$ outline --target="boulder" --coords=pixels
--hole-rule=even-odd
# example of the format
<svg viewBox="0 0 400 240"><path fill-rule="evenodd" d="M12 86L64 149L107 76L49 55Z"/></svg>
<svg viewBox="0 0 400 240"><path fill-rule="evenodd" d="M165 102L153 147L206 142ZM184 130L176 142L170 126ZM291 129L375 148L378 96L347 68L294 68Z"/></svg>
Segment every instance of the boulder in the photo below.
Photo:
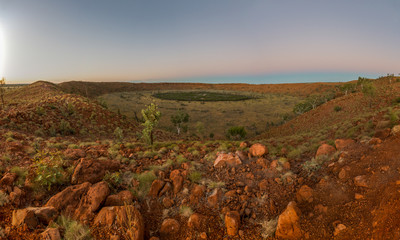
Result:
<svg viewBox="0 0 400 240"><path fill-rule="evenodd" d="M237 235L239 229L240 223L240 216L239 212L235 211L228 211L225 215L225 225L227 230L227 234L230 236L234 236Z"/></svg>
<svg viewBox="0 0 400 240"><path fill-rule="evenodd" d="M193 189L191 195L189 196L189 200L191 204L198 204L203 196L206 189L206 187L202 185L196 185Z"/></svg>
<svg viewBox="0 0 400 240"><path fill-rule="evenodd" d="M72 173L71 182L73 184L80 184L85 182L89 182L93 184L98 182L102 180L108 170L108 172L118 171L120 168L120 164L118 161L108 160L91 160L81 159L75 168L73 175Z"/></svg>
<svg viewBox="0 0 400 240"><path fill-rule="evenodd" d="M104 206L124 206L124 204L131 205L134 198L133 194L130 191L126 190L125 190L118 193L119 194L109 195L107 198L105 202Z"/></svg>
<svg viewBox="0 0 400 240"><path fill-rule="evenodd" d="M105 225L110 226L114 225L121 228L125 229L125 231L130 238L128 239L140 240L144 240L144 223L143 218L139 211L135 207L131 205L125 206L103 207L97 215L94 220L94 225L103 226Z"/></svg>
<svg viewBox="0 0 400 240"><path fill-rule="evenodd" d="M60 233L59 229L57 228L48 228L42 233L41 234L41 239L46 240L60 240L62 239Z"/></svg>
<svg viewBox="0 0 400 240"><path fill-rule="evenodd" d="M238 156L232 153L227 153L229 154L223 153L218 153L218 155L215 161L214 162L214 167L220 167L229 166L231 167L236 166L242 164L242 162Z"/></svg>
<svg viewBox="0 0 400 240"><path fill-rule="evenodd" d="M177 220L170 218L163 220L160 230L160 232L162 236L168 236L173 235L179 232L180 226L179 222Z"/></svg>
<svg viewBox="0 0 400 240"><path fill-rule="evenodd" d="M354 179L354 184L359 187L362 187L369 188L369 183L368 185L367 179L365 175L360 175L362 176L356 176Z"/></svg>
<svg viewBox="0 0 400 240"><path fill-rule="evenodd" d="M335 142L335 146L337 150L342 150L355 143L355 141L351 139L336 139Z"/></svg>
<svg viewBox="0 0 400 240"><path fill-rule="evenodd" d="M0 179L0 189L2 189L6 190L11 191L13 183L17 177L17 174L8 172Z"/></svg>
<svg viewBox="0 0 400 240"><path fill-rule="evenodd" d="M393 127L391 131L391 134L395 136L399 135L400 133L400 125L397 125Z"/></svg>
<svg viewBox="0 0 400 240"><path fill-rule="evenodd" d="M28 208L33 210L36 217L39 221L45 225L47 225L52 221L58 216L58 214L57 210L53 207L39 207L35 208Z"/></svg>
<svg viewBox="0 0 400 240"><path fill-rule="evenodd" d="M110 193L110 190L107 183L103 181L95 184L90 187L87 193L81 200L76 210L74 215L76 219L78 219L81 221L85 221L90 219L94 217L94 213L100 208L101 204L105 201L107 197Z"/></svg>
<svg viewBox="0 0 400 240"><path fill-rule="evenodd" d="M179 170L173 170L170 174L170 178L172 182L174 194L176 194L181 191L182 187L183 187L183 183L184 179Z"/></svg>
<svg viewBox="0 0 400 240"><path fill-rule="evenodd" d="M221 200L223 196L223 193L221 189L220 188L216 188L212 193L207 199L208 204L209 206L215 208L213 207L218 207Z"/></svg>
<svg viewBox="0 0 400 240"><path fill-rule="evenodd" d="M251 156L256 157L260 157L264 155L264 154L268 154L268 148L262 144L258 143L254 144L250 147L249 151L251 155Z"/></svg>
<svg viewBox="0 0 400 240"><path fill-rule="evenodd" d="M311 203L313 200L313 189L312 189L308 186L307 185L303 185L298 191L296 194L296 198L298 202L307 202Z"/></svg>
<svg viewBox="0 0 400 240"><path fill-rule="evenodd" d="M322 144L318 149L315 157L317 157L325 155L330 155L334 153L336 151L334 147L330 145L326 144Z"/></svg>
<svg viewBox="0 0 400 240"><path fill-rule="evenodd" d="M164 181L156 179L156 180L153 181L148 194L151 197L156 198L159 194L163 187L164 187L165 183Z"/></svg>
<svg viewBox="0 0 400 240"><path fill-rule="evenodd" d="M9 194L9 200L11 203L12 204L16 206L20 206L22 202L23 198L25 194L21 189L15 186L13 190L14 191Z"/></svg>
<svg viewBox="0 0 400 240"><path fill-rule="evenodd" d="M84 150L80 149L68 149L64 151L64 157L65 155L66 159L73 160L78 160L78 159L86 157L86 152Z"/></svg>
<svg viewBox="0 0 400 240"><path fill-rule="evenodd" d="M195 213L191 215L188 220L188 227L193 229L197 231L199 231L204 223L205 218L204 216L197 213Z"/></svg>
<svg viewBox="0 0 400 240"><path fill-rule="evenodd" d="M91 185L89 182L86 182L81 184L67 187L62 191L58 193L49 199L45 206L51 206L57 209L57 211L63 211L69 213L67 214L72 214L76 209L81 199L88 191Z"/></svg>
<svg viewBox="0 0 400 240"><path fill-rule="evenodd" d="M341 232L346 229L346 226L342 224L338 224L335 228L334 232L334 236L336 236Z"/></svg>
<svg viewBox="0 0 400 240"><path fill-rule="evenodd" d="M300 239L302 235L301 232L299 221L300 215L300 211L297 207L297 203L293 201L289 203L287 207L284 211L279 217L277 226L275 234L276 237L284 239Z"/></svg>
<svg viewBox="0 0 400 240"><path fill-rule="evenodd" d="M35 215L34 210L31 208L25 208L27 209L22 209L14 210L12 214L12 225L17 227L26 224L27 228L34 229L39 223L39 222Z"/></svg>

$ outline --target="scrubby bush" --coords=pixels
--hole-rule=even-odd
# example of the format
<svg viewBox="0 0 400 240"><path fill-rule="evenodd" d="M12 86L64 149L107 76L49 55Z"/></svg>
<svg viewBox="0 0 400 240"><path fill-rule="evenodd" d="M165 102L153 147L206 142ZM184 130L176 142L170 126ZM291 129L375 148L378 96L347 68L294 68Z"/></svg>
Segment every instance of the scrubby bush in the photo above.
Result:
<svg viewBox="0 0 400 240"><path fill-rule="evenodd" d="M46 153L40 152L35 155L34 160L34 165L36 169L35 173L35 177L34 181L39 187L43 186L50 190L53 185L60 185L66 182L66 174L63 167L64 161L59 154L51 153Z"/></svg>
<svg viewBox="0 0 400 240"><path fill-rule="evenodd" d="M91 232L90 234L90 229L86 226L80 223L65 216L61 215L53 225L53 227L58 227L62 229L64 233L64 238L62 239L69 240L88 240L92 239Z"/></svg>
<svg viewBox="0 0 400 240"><path fill-rule="evenodd" d="M230 128L229 128L227 132L227 135L228 139L235 140L239 140L244 139L247 134L247 133L244 127L242 126L234 126Z"/></svg>
<svg viewBox="0 0 400 240"><path fill-rule="evenodd" d="M335 106L334 109L335 112L338 112L342 110L342 107L338 106Z"/></svg>

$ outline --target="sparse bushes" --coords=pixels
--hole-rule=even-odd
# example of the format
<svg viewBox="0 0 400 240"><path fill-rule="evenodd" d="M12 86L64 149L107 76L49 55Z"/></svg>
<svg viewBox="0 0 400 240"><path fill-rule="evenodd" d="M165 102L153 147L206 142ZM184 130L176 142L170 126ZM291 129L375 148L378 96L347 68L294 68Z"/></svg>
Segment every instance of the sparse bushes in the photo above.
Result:
<svg viewBox="0 0 400 240"><path fill-rule="evenodd" d="M230 139L235 140L239 140L244 139L247 133L244 127L242 126L234 126L230 128L229 128L227 132L227 138Z"/></svg>
<svg viewBox="0 0 400 240"><path fill-rule="evenodd" d="M136 188L137 193L139 196L143 196L147 195L153 181L157 178L154 173L153 171L148 171L134 176L135 179L139 181L139 185L137 189Z"/></svg>

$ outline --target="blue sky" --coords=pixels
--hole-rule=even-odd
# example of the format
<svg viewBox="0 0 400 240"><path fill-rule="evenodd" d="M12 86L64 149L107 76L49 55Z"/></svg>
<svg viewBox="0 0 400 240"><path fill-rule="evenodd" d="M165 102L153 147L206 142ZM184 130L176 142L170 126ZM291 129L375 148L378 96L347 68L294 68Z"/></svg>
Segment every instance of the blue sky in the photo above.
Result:
<svg viewBox="0 0 400 240"><path fill-rule="evenodd" d="M0 0L0 75L6 77L9 82L31 82L41 79L52 81L85 80L94 81L118 81L158 79L191 78L217 76L250 76L305 73L359 73L383 75L400 72L400 0L334 0L280 0L198 0L158 0L117 0Z"/></svg>

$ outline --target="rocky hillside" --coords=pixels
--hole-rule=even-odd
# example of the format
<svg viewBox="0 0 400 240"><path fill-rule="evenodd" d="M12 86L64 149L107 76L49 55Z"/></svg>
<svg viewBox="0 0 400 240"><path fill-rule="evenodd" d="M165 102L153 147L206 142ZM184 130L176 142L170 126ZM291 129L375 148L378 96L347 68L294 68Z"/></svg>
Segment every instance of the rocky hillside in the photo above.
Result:
<svg viewBox="0 0 400 240"><path fill-rule="evenodd" d="M275 138L264 137L256 140L240 142L230 141L164 141L148 146L138 141L135 136L125 136L121 139L111 134L80 134L68 135L58 131L53 138L45 127L42 138L20 126L25 122L23 117L17 125L3 124L0 130L0 238L7 239L237 239L398 239L400 231L399 199L400 173L400 136L399 113L398 92L389 90L382 101L366 102L368 117L346 123L348 107L358 102L359 93L338 98L296 118L280 127L282 136L270 129ZM38 83L28 87L41 90L44 94L37 94L35 98L25 100L21 94L20 101L12 104L7 109L19 112L29 111L27 125L37 127L47 122L43 115L52 121L56 121L58 115L73 126L80 120L86 126L85 119L80 116L83 103L90 102L89 107L110 117L118 117L89 99L62 93L56 85ZM334 113L341 114L334 123L326 111L340 103L343 110ZM69 102L74 102L74 114L63 116L62 111L68 111ZM45 114L34 113L38 106L43 106ZM97 129L99 122L95 121L87 129ZM302 120L306 119L317 125L307 126ZM9 112L2 109L1 115L10 117ZM106 126L114 131L111 120ZM56 107L47 107L50 102ZM398 83L392 83L395 90Z"/></svg>

